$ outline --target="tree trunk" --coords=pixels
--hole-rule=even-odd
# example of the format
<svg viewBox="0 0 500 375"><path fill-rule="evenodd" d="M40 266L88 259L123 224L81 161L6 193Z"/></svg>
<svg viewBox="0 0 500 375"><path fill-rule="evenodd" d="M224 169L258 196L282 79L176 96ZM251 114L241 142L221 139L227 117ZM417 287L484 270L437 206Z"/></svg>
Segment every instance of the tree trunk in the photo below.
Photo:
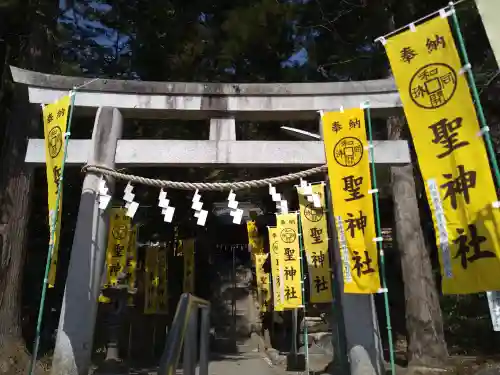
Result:
<svg viewBox="0 0 500 375"><path fill-rule="evenodd" d="M4 143L2 148L0 186L0 233L2 238L0 280L0 369L6 370L6 366L28 359L27 353L25 354L21 328L21 293L24 261L26 252L27 226L30 210L30 201L33 172L24 163L27 145L27 139L31 128L29 115L26 117L28 102L27 95L15 95L16 105L20 110L15 111L8 121L5 131ZM26 365L19 362L19 366ZM16 358L13 362L10 358Z"/></svg>
<svg viewBox="0 0 500 375"><path fill-rule="evenodd" d="M39 125L40 111L29 104L27 89L23 87L15 87L10 93L11 108L3 108L2 113L10 113L5 120L4 134L0 148L0 293L0 372L25 372L29 357L22 334L21 321L21 304L24 262L26 254L26 248L31 201L31 191L33 184L33 168L24 163L29 137L34 136ZM27 3L17 3L9 10L13 16L23 10L26 14L26 19L22 19L22 23L11 23L9 32L10 38L6 40L5 52L11 47L18 57L15 63L22 67L35 70L45 71L53 65L52 42L52 32L56 27L58 10L58 3L37 0ZM24 35L30 35L29 42L25 43L20 39ZM8 69L9 59L5 59L4 63ZM5 95L5 86L1 86ZM6 101L1 102L6 106Z"/></svg>
<svg viewBox="0 0 500 375"><path fill-rule="evenodd" d="M431 263L421 227L419 211L412 165L391 166L391 180L394 205L394 212L398 247L401 255L402 270L404 282L406 317L406 326L408 334L408 362L410 366L419 366L438 367L444 364L448 356L444 334L442 316L435 281L433 277ZM405 118L399 117L392 117L387 120L389 140L396 140L401 139L401 133Z"/></svg>

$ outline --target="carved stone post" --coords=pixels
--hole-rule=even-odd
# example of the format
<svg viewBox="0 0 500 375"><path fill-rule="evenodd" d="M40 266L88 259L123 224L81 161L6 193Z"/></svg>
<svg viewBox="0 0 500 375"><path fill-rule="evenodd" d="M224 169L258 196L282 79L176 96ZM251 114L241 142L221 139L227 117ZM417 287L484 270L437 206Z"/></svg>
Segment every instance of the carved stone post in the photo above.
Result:
<svg viewBox="0 0 500 375"><path fill-rule="evenodd" d="M93 343L94 330L101 284L101 279L104 266L109 222L107 215L102 213L98 207L98 188L100 176L88 173L84 180L66 285L57 335L52 371L52 375L88 375ZM98 109L94 125L91 148L88 163L114 168L114 164L117 142L122 133L122 116L117 109L106 107Z"/></svg>

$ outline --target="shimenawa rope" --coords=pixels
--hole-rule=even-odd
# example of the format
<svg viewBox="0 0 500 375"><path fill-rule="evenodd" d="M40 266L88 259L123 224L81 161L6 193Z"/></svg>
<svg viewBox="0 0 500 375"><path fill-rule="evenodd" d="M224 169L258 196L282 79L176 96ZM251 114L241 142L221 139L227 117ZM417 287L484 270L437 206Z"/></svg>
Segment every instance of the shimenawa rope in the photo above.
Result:
<svg viewBox="0 0 500 375"><path fill-rule="evenodd" d="M196 182L184 182L172 181L148 178L124 173L111 168L95 165L86 165L82 168L82 172L88 172L105 175L116 179L128 181L131 183L140 184L161 188L166 188L182 190L217 191L234 191L253 188L263 187L298 180L313 175L327 172L327 166L325 165L289 174L257 180L230 182L216 182L212 183Z"/></svg>

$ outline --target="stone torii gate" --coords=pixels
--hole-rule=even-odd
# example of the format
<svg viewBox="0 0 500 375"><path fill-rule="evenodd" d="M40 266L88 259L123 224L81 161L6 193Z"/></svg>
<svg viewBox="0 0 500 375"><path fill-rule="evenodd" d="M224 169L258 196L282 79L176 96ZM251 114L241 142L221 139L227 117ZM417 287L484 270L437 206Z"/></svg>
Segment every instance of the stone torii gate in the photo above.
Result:
<svg viewBox="0 0 500 375"><path fill-rule="evenodd" d="M326 164L322 141L256 141L236 139L236 121L281 121L318 119L318 110L337 110L341 107L358 107L362 101L370 101L373 117L385 117L400 113L401 103L393 79L357 82L321 83L260 84L123 81L103 79L97 80L44 74L11 67L13 81L27 90L30 104L36 105L52 103L75 87L84 86L76 94L74 116L96 116L92 139L70 139L66 164L73 166L82 166L88 163L114 167L196 166L201 167L306 167ZM89 369L101 276L103 270L108 223L105 216L100 214L97 205L98 176L87 174L84 182L59 326L52 372L58 375L87 375ZM373 296L367 295L344 294L340 256L337 248L335 271L344 318L348 352L351 360L351 368L354 375L363 372L355 356L360 347L366 350L377 375L383 374L381 343ZM210 125L209 139L191 140L121 140L123 118L152 119L206 120ZM390 165L411 163L407 141L374 141L374 156L378 169ZM29 139L25 162L36 166L45 164L44 139Z"/></svg>

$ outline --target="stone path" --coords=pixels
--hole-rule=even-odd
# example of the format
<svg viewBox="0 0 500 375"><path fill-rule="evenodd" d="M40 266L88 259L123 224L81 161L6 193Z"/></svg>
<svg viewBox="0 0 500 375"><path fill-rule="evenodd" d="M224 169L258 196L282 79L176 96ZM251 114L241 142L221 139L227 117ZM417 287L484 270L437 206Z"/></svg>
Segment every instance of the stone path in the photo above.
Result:
<svg viewBox="0 0 500 375"><path fill-rule="evenodd" d="M211 360L209 367L209 375L276 375L285 374L282 370L273 366L269 359L265 358L261 353L243 353L236 355L225 355L220 357L216 357Z"/></svg>
<svg viewBox="0 0 500 375"><path fill-rule="evenodd" d="M269 359L263 357L262 353L244 353L240 354L219 356L212 358L209 364L209 375L285 375L286 372L272 365ZM158 375L157 369L145 369L136 368L130 371L129 375ZM182 365L176 370L176 375L183 375ZM199 368L196 369L196 374L199 374Z"/></svg>

